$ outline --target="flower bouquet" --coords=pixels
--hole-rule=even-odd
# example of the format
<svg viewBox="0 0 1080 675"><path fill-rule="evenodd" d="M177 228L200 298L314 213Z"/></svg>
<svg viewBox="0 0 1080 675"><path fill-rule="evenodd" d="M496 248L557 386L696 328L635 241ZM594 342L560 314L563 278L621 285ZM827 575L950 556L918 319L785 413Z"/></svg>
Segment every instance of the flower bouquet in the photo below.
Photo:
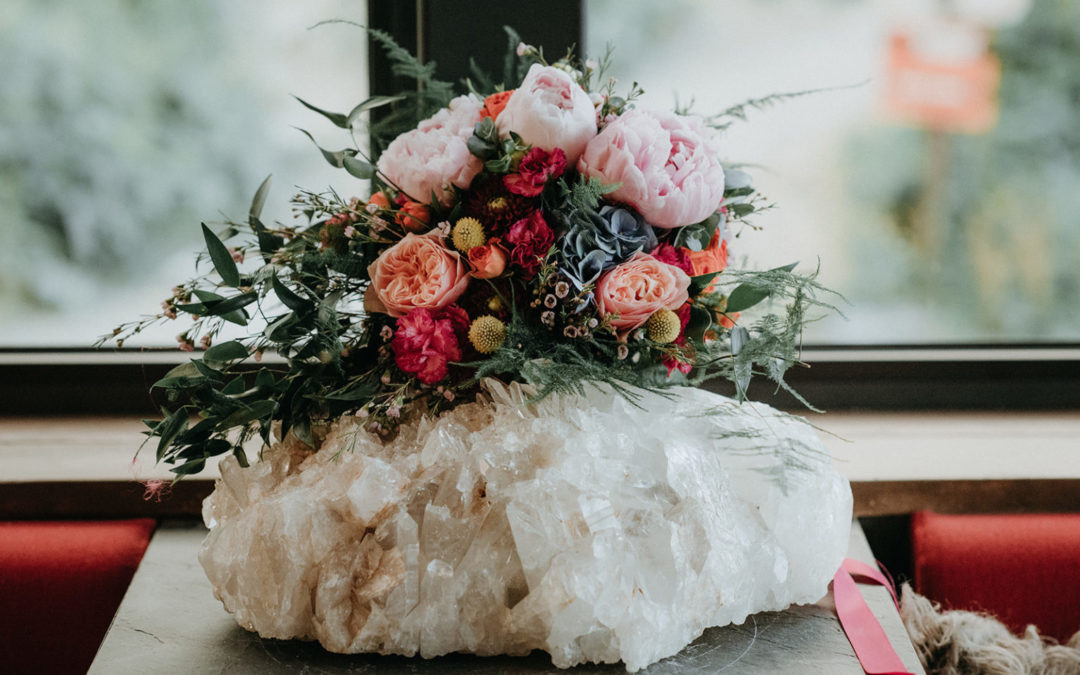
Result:
<svg viewBox="0 0 1080 675"><path fill-rule="evenodd" d="M217 595L241 625L266 637L316 639L330 650L432 656L453 652L522 654L546 649L557 666L622 660L630 671L677 652L709 626L742 621L751 613L819 599L847 548L851 491L806 423L762 405L741 402L755 371L786 387L783 372L797 360L801 325L824 289L789 266L760 272L729 268L729 247L763 201L745 172L722 164L718 132L744 113L742 105L709 118L637 106L638 87L618 96L606 64L569 55L552 62L512 34L502 83L478 75L462 96L378 30L369 30L402 72L423 84L413 92L367 99L345 115L300 102L354 136L351 148L320 151L329 162L371 185L366 199L344 199L332 192L300 192L294 199L297 223L265 225L260 218L269 183L259 187L246 221L203 228L210 270L175 289L159 314L115 330L119 342L152 322L189 314L195 322L178 337L182 349L206 349L153 385L169 395L163 420L148 423L158 454L180 476L197 472L219 454L221 478L203 510L210 531L200 557ZM734 400L691 387L716 377L734 382ZM228 323L249 329L242 338L216 341ZM767 300L771 308L748 325L741 314ZM259 462L248 462L252 442L261 446ZM281 358L253 366L268 351Z"/></svg>

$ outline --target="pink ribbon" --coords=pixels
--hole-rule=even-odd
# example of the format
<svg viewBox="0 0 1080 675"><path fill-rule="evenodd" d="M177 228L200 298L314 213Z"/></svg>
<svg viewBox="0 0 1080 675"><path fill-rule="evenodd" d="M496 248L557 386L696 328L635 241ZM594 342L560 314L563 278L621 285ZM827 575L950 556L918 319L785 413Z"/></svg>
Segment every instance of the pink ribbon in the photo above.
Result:
<svg viewBox="0 0 1080 675"><path fill-rule="evenodd" d="M897 600L892 583L879 571L860 561L846 558L834 577L833 592L837 615L865 673L869 675L914 675L908 671L892 646L883 628L866 603L855 582L856 577L862 580L880 584L889 589L895 604Z"/></svg>

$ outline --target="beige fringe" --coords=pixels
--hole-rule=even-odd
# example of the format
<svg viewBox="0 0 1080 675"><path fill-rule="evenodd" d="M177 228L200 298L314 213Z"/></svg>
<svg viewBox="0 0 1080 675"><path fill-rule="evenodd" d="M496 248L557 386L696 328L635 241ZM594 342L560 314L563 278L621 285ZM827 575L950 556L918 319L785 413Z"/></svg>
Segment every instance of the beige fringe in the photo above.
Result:
<svg viewBox="0 0 1080 675"><path fill-rule="evenodd" d="M905 583L902 589L901 615L920 659L928 675L1080 675L1080 631L1064 645L1040 635L1034 626L1029 625L1021 638L1013 635L1006 626L990 616L966 611L941 611L941 607L915 592Z"/></svg>

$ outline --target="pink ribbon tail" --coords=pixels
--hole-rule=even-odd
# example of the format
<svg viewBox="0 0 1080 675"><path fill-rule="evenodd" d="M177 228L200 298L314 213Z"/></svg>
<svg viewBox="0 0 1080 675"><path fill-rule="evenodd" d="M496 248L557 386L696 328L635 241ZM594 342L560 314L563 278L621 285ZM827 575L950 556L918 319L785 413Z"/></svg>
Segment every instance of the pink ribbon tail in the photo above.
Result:
<svg viewBox="0 0 1080 675"><path fill-rule="evenodd" d="M895 603L895 594L887 580L879 571L857 560L846 559L833 578L833 592L837 615L863 669L869 675L913 675L907 669L891 644L885 632L858 589L853 575L889 587Z"/></svg>

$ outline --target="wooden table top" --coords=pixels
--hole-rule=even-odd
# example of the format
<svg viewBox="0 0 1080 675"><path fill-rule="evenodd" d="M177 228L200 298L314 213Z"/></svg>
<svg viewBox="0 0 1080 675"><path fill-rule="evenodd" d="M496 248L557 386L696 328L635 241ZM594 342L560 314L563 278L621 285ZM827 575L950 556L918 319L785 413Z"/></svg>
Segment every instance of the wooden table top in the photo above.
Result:
<svg viewBox="0 0 1080 675"><path fill-rule="evenodd" d="M823 431L822 438L838 470L852 481L856 516L903 514L927 508L941 512L1044 511L1080 511L1080 411L1061 413L833 413L810 418ZM152 446L135 459L134 454L143 439L140 421L131 418L86 417L82 418L0 418L0 518L170 516L198 516L202 499L211 491L216 469L212 464L204 474L180 482L160 499L146 500L140 481L171 478L166 467L154 467Z"/></svg>
<svg viewBox="0 0 1080 675"><path fill-rule="evenodd" d="M211 587L195 557L206 530L200 525L189 522L166 522L157 530L89 672L112 675L152 672L255 674L298 673L466 673L510 675L520 673L624 673L622 665L588 665L565 671L554 668L546 654L537 651L527 657L479 657L452 655L429 660L372 655L340 655L328 653L314 643L262 639L238 627L213 596ZM744 624L709 629L682 652L640 672L652 675L730 671L748 675L786 673L859 675L863 672L826 596L819 603L751 616ZM876 586L859 586L863 594L907 668L914 673L924 673L886 588ZM869 562L873 558L859 525L853 525L849 555Z"/></svg>

